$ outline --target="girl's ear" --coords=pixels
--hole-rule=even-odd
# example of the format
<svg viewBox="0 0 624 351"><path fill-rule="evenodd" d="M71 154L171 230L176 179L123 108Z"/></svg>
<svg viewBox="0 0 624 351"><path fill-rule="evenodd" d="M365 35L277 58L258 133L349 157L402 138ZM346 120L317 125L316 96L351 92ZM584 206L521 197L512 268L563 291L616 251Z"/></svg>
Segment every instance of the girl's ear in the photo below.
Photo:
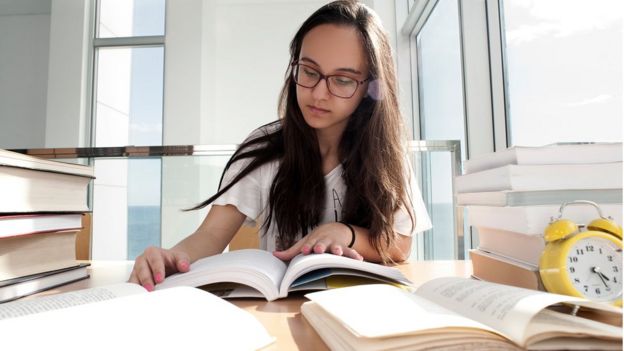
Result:
<svg viewBox="0 0 624 351"><path fill-rule="evenodd" d="M368 82L367 96L368 96L375 100L381 100L382 96L382 88L379 83L379 79L374 79Z"/></svg>

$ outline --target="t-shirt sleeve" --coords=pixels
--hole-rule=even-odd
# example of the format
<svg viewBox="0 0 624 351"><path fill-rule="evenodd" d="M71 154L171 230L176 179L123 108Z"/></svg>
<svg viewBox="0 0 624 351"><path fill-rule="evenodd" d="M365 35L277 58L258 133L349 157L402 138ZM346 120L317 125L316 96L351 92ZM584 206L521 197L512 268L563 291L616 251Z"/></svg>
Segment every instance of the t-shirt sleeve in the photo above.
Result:
<svg viewBox="0 0 624 351"><path fill-rule="evenodd" d="M219 197L213 201L213 205L233 205L242 213L247 217L244 225L254 225L256 220L264 209L265 204L267 203L266 194L266 181L263 177L268 176L267 171L268 164L264 164L245 176ZM220 189L225 187L251 162L252 158L245 158L235 162L228 168L223 177ZM253 131L249 135L245 140L245 142L269 132L271 127L264 126Z"/></svg>
<svg viewBox="0 0 624 351"><path fill-rule="evenodd" d="M409 162L408 163L409 174L408 181L408 195L407 200L411 202L415 224L413 229L412 226L412 222L407 209L403 207L395 213L394 224L394 228L395 232L405 235L410 236L416 233L420 233L432 228L432 224L424 203L416 178Z"/></svg>
<svg viewBox="0 0 624 351"><path fill-rule="evenodd" d="M262 166L248 174L240 180L218 198L214 200L213 205L233 205L248 218L244 221L246 225L253 225L263 209L262 189L260 179L260 174L262 170ZM221 186L222 189L231 182L250 161L248 158L234 162L226 172L225 172Z"/></svg>

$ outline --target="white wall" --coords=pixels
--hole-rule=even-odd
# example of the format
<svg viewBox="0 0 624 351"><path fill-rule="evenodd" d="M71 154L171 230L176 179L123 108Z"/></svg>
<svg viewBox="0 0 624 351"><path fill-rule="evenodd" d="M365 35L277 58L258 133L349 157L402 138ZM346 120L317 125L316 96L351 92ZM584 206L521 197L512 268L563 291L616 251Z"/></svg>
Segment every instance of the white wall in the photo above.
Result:
<svg viewBox="0 0 624 351"><path fill-rule="evenodd" d="M50 28L49 76L47 88L47 99L45 141L45 147L66 147L87 146L89 134L87 107L87 76L90 65L88 51L91 44L89 25L90 1L62 0L52 0Z"/></svg>
<svg viewBox="0 0 624 351"><path fill-rule="evenodd" d="M289 44L299 26L310 14L327 1L231 0L188 0L167 2L165 66L164 144L238 144L256 127L277 119L277 101L289 59ZM195 230L205 215L205 211L181 213L179 209L192 206L216 192L223 160L185 160L170 158L163 160L162 246L169 247Z"/></svg>
<svg viewBox="0 0 624 351"><path fill-rule="evenodd" d="M36 11L3 12L0 7L0 148L21 148L44 147L48 72L48 59L50 24L49 1L47 7L31 9Z"/></svg>

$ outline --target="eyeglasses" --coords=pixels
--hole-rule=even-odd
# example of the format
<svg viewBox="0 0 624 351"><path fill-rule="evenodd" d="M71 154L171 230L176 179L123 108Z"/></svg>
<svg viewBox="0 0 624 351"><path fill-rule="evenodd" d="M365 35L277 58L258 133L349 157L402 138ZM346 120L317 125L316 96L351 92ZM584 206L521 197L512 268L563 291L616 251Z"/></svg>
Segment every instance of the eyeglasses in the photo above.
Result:
<svg viewBox="0 0 624 351"><path fill-rule="evenodd" d="M360 81L344 75L325 75L323 74L313 67L294 62L292 72L294 81L298 85L307 88L315 88L321 80L325 79L329 93L337 97L347 99L352 97L355 93L360 85L368 81L370 78Z"/></svg>

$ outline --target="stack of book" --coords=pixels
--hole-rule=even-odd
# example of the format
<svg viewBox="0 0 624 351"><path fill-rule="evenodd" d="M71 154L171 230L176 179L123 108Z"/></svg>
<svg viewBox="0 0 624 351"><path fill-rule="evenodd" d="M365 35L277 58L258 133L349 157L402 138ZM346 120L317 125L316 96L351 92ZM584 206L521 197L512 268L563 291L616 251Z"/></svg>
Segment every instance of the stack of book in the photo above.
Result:
<svg viewBox="0 0 624 351"><path fill-rule="evenodd" d="M61 285L88 277L87 264L80 264L76 259L76 235L82 228L82 216L89 211L87 202L88 186L94 176L93 167L42 159L0 149L0 221L0 303L12 300Z"/></svg>
<svg viewBox="0 0 624 351"><path fill-rule="evenodd" d="M605 216L610 216L618 223L622 223L622 143L580 143L576 144L557 144L540 147L514 147L498 152L483 155L467 161L465 165L465 174L456 178L457 204L466 207L468 222L478 234L478 248L470 252L473 265L473 273L476 278L488 281L539 290L543 290L538 268L540 257L545 245L542 233L553 217L557 217L562 203L578 200L587 200L597 203ZM599 216L594 208L586 206L568 206L562 216L579 224L586 224Z"/></svg>

